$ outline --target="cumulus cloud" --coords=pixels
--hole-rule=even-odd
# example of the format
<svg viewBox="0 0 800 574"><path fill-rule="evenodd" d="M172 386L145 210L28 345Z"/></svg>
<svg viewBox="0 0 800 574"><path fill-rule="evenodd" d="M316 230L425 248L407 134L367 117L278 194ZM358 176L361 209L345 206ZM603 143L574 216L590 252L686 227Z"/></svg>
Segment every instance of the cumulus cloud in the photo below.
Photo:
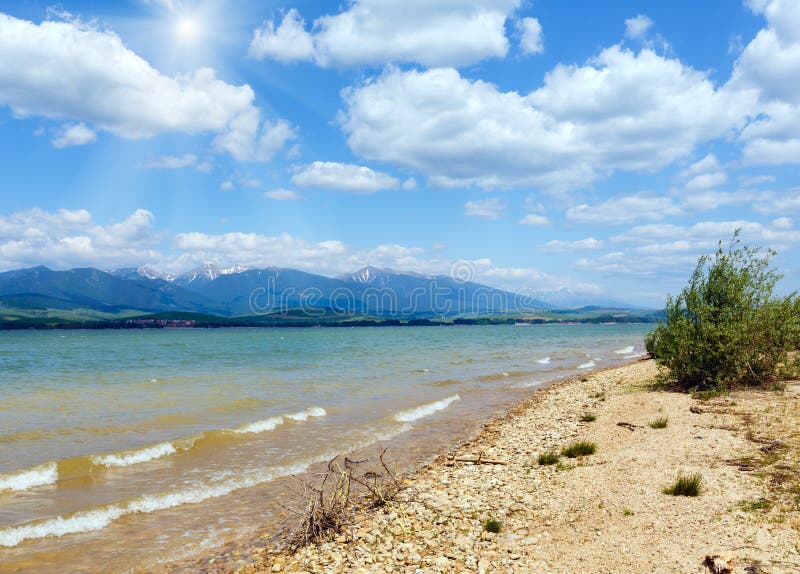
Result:
<svg viewBox="0 0 800 574"><path fill-rule="evenodd" d="M85 145L96 141L97 134L83 123L66 124L57 131L52 141L52 145L57 148L63 148L67 147Z"/></svg>
<svg viewBox="0 0 800 574"><path fill-rule="evenodd" d="M292 178L292 182L299 187L345 191L353 193L369 194L382 190L396 189L401 185L399 180L389 175L372 169L368 167L335 162L314 161L313 163L300 167ZM415 181L410 187L415 187Z"/></svg>
<svg viewBox="0 0 800 574"><path fill-rule="evenodd" d="M691 190L699 190L713 188L723 184L727 181L727 174L722 168L718 160L714 154L709 154L700 160L694 163L682 172L682 176L688 180L684 187Z"/></svg>
<svg viewBox="0 0 800 574"><path fill-rule="evenodd" d="M614 197L595 205L581 204L568 209L565 217L572 222L599 225L619 225L632 223L639 220L661 220L671 215L681 214L681 209L670 198L639 194Z"/></svg>
<svg viewBox="0 0 800 574"><path fill-rule="evenodd" d="M544 53L544 43L542 31L542 27L537 18L527 17L517 23L518 30L521 34L520 47L523 53L531 55Z"/></svg>
<svg viewBox="0 0 800 574"><path fill-rule="evenodd" d="M120 37L113 32L73 19L66 21L45 21L38 24L0 13L0 104L9 105L17 117L41 116L54 119L67 119L77 121L54 141L69 145L91 142L93 131L103 130L125 138L142 138L170 132L216 134L215 148L244 161L266 161L294 135L293 127L283 120L262 121L260 109L254 106L255 95L249 85L235 86L218 79L210 68L201 68L192 73L173 77L165 76L124 45Z"/></svg>
<svg viewBox="0 0 800 574"><path fill-rule="evenodd" d="M625 34L626 37L634 39L641 39L645 37L647 33L654 23L649 17L640 14L636 16L625 20L626 29Z"/></svg>
<svg viewBox="0 0 800 574"><path fill-rule="evenodd" d="M508 50L508 41L505 35L505 22L520 4L520 0L446 0L435 2L415 0L399 3L393 0L352 0L338 13L319 17L308 28L301 15L293 9L284 14L280 23L275 19L265 22L255 30L249 48L250 56L259 59L271 58L281 61L312 61L321 66L338 67L382 65L388 62L418 63L427 66L458 66L471 64L487 58L504 57Z"/></svg>
<svg viewBox="0 0 800 574"><path fill-rule="evenodd" d="M750 111L755 119L742 132L739 139L744 143L743 161L748 165L774 165L800 162L800 32L800 5L792 0L764 0L747 2L753 11L764 16L767 23L745 47L735 64L731 78L726 86L727 90L754 93L759 104Z"/></svg>
<svg viewBox="0 0 800 574"><path fill-rule="evenodd" d="M34 209L5 216L0 214L0 268L9 269L43 264L59 267L133 265L156 258L155 247L161 242L162 236L152 228L153 214L145 209L138 209L123 221L104 226L94 223L90 213L84 209L74 210L61 209L55 212Z"/></svg>
<svg viewBox="0 0 800 574"><path fill-rule="evenodd" d="M485 219L501 219L507 206L500 198L487 198L485 199L468 201L465 203L464 210L465 215Z"/></svg>
<svg viewBox="0 0 800 574"><path fill-rule="evenodd" d="M526 95L502 91L488 82L463 78L456 69L442 68L424 71L387 68L382 75L344 92L345 107L340 120L350 148L362 157L408 166L427 174L434 185L457 186L475 184L486 187L531 185L552 191L580 188L617 170L652 170L661 168L690 153L698 143L724 135L743 122L750 99L748 94L717 90L705 74L647 49L636 52L613 45L582 66L558 66L546 75L543 86Z"/></svg>
<svg viewBox="0 0 800 574"><path fill-rule="evenodd" d="M531 213L524 216L519 222L519 223L523 225L536 226L546 226L550 225L550 220L545 216L539 214Z"/></svg>
<svg viewBox="0 0 800 574"><path fill-rule="evenodd" d="M552 240L541 246L540 251L552 253L558 253L576 251L595 250L603 247L603 242L592 237L589 237L584 239L572 241L558 240Z"/></svg>

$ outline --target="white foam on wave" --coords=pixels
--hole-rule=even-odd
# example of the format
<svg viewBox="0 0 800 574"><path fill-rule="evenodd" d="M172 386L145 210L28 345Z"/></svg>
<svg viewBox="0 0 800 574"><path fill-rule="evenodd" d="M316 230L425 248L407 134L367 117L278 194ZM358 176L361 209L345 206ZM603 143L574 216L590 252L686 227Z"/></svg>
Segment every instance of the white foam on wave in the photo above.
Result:
<svg viewBox="0 0 800 574"><path fill-rule="evenodd" d="M79 512L66 517L59 516L13 527L0 529L0 546L13 547L26 540L50 537L59 537L69 534L101 530L120 518L127 515L141 513L150 513L171 508L185 504L199 503L209 499L223 496L240 489L255 486L282 477L305 472L311 464L331 459L331 453L326 454L294 465L283 466L267 471L258 471L214 484L155 495L144 495L124 504L111 505Z"/></svg>
<svg viewBox="0 0 800 574"><path fill-rule="evenodd" d="M233 433L240 434L259 433L273 430L278 426L284 424L286 419L300 422L307 421L309 418L326 416L327 413L324 408L318 407L311 407L307 409L296 413L274 416L269 418L244 425L233 429Z"/></svg>
<svg viewBox="0 0 800 574"><path fill-rule="evenodd" d="M535 380L531 380L516 384L513 388L518 388L520 389L525 388L529 388L538 386L543 385L544 381Z"/></svg>
<svg viewBox="0 0 800 574"><path fill-rule="evenodd" d="M0 474L0 492L9 490L12 491L24 491L35 487L47 485L55 483L58 478L57 464L53 462L38 465L38 466L16 472L4 474Z"/></svg>
<svg viewBox="0 0 800 574"><path fill-rule="evenodd" d="M549 364L551 360L550 356L543 358L536 361L536 363L546 365L544 364Z"/></svg>
<svg viewBox="0 0 800 574"><path fill-rule="evenodd" d="M621 349L614 351L614 353L623 355L632 353L636 347L632 346L628 346Z"/></svg>
<svg viewBox="0 0 800 574"><path fill-rule="evenodd" d="M423 405L415 408L397 413L394 417L398 422L410 422L421 419L446 408L452 403L460 400L460 396L456 394L441 400Z"/></svg>
<svg viewBox="0 0 800 574"><path fill-rule="evenodd" d="M597 364L593 361L593 360L582 364L577 367L579 369L585 369L593 367Z"/></svg>
<svg viewBox="0 0 800 574"><path fill-rule="evenodd" d="M641 357L646 355L648 353L644 352L640 352L640 353L633 354L624 356L623 359L632 359Z"/></svg>
<svg viewBox="0 0 800 574"><path fill-rule="evenodd" d="M90 458L93 464L110 468L113 467L124 467L151 461L166 456L173 454L177 451L176 447L170 442L165 442L147 447L103 455L92 455Z"/></svg>
<svg viewBox="0 0 800 574"><path fill-rule="evenodd" d="M324 417L327 413L325 409L320 407L312 407L297 413L286 415L286 419L287 418L294 421L306 421L312 417Z"/></svg>

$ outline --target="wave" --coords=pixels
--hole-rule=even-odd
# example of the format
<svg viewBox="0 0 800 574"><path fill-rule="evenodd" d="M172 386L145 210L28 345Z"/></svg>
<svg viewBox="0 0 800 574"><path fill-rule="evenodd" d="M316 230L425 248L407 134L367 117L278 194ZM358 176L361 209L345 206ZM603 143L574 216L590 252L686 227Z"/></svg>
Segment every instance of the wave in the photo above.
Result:
<svg viewBox="0 0 800 574"><path fill-rule="evenodd" d="M632 353L636 347L632 346L628 346L621 349L614 351L614 353L623 355Z"/></svg>
<svg viewBox="0 0 800 574"><path fill-rule="evenodd" d="M151 461L166 456L176 453L178 449L172 442L163 442L155 445L139 449L135 449L102 455L93 455L89 458L95 465L107 467L124 467Z"/></svg>
<svg viewBox="0 0 800 574"><path fill-rule="evenodd" d="M549 356L544 358L536 360L535 362L539 364L545 365L550 363L551 359Z"/></svg>
<svg viewBox="0 0 800 574"><path fill-rule="evenodd" d="M294 464L282 466L267 470L258 470L210 484L151 495L144 495L128 501L76 512L70 515L43 519L12 527L0 528L0 546L9 547L17 546L26 540L53 537L60 537L64 535L101 530L126 515L151 513L172 508L186 504L195 504L226 495L238 490L255 486L281 478L306 472L312 465L325 462L344 452L365 448L377 441L388 440L410 429L411 424L403 424L396 428L372 434L370 438L346 446L340 450L330 451Z"/></svg>
<svg viewBox="0 0 800 574"><path fill-rule="evenodd" d="M50 462L27 469L11 473L4 474L0 474L0 492L7 491L23 491L32 488L56 483L58 476L57 466L55 462Z"/></svg>
<svg viewBox="0 0 800 574"><path fill-rule="evenodd" d="M592 360L582 364L577 367L579 369L587 369L596 366L596 363Z"/></svg>
<svg viewBox="0 0 800 574"><path fill-rule="evenodd" d="M240 489L258 485L282 477L305 472L312 464L328 460L331 456L327 454L293 465L278 467L269 471L254 472L215 484L192 488L154 495L145 495L121 504L115 504L77 512L66 517L58 516L12 527L0 529L0 546L13 547L26 540L50 537L59 537L69 534L101 530L125 515L155 512L186 504L199 503L212 498L220 497Z"/></svg>
<svg viewBox="0 0 800 574"><path fill-rule="evenodd" d="M430 369L426 368L420 368L422 369L418 369L410 370L409 373L416 374L426 374L431 372Z"/></svg>
<svg viewBox="0 0 800 574"><path fill-rule="evenodd" d="M0 492L5 490L20 491L65 480L89 476L101 468L123 468L145 463L188 450L203 443L229 438L233 435L267 432L284 423L286 419L303 423L312 417L322 417L328 413L322 407L311 407L305 410L294 413L277 416L247 424L237 428L206 431L195 435L141 447L100 454L94 454L48 462L38 466L8 474L0 474Z"/></svg>
<svg viewBox="0 0 800 574"><path fill-rule="evenodd" d="M259 433L273 430L278 426L284 424L286 419L301 422L306 421L312 417L324 417L327 413L322 407L313 407L296 413L275 416L262 420L251 423L232 429L233 433L240 434Z"/></svg>
<svg viewBox="0 0 800 574"><path fill-rule="evenodd" d="M441 400L423 405L415 408L397 413L394 417L395 420L401 422L410 422L421 419L446 408L452 403L460 400L460 396L456 394Z"/></svg>
<svg viewBox="0 0 800 574"><path fill-rule="evenodd" d="M646 355L648 353L644 352L639 352L641 353L637 353L629 355L624 356L623 359L632 359L642 357Z"/></svg>
<svg viewBox="0 0 800 574"><path fill-rule="evenodd" d="M528 381L516 384L513 388L521 389L526 388L537 387L545 383L544 381L536 380Z"/></svg>

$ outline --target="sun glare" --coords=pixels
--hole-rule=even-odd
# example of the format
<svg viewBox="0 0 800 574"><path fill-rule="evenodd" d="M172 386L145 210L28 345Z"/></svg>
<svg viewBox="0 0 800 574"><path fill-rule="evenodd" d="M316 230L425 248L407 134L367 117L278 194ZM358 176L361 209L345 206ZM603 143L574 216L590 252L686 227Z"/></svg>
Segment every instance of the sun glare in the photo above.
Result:
<svg viewBox="0 0 800 574"><path fill-rule="evenodd" d="M175 31L177 37L181 42L188 43L193 43L202 35L202 27L200 22L195 17L187 16L183 16L176 22Z"/></svg>

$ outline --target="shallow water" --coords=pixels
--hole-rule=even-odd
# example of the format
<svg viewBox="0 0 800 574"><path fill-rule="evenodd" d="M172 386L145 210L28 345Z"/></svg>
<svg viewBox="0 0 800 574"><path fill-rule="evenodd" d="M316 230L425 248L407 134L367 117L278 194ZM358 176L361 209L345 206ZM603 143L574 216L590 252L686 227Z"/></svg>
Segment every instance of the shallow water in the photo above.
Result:
<svg viewBox="0 0 800 574"><path fill-rule="evenodd" d="M539 384L593 368L612 366L641 352L646 325L538 325L521 327L503 326L300 329L254 329L0 332L0 571L123 571L236 538L264 515L264 493L275 493L274 482L341 453L389 440L424 445L431 435L455 437L493 410L527 395Z"/></svg>

